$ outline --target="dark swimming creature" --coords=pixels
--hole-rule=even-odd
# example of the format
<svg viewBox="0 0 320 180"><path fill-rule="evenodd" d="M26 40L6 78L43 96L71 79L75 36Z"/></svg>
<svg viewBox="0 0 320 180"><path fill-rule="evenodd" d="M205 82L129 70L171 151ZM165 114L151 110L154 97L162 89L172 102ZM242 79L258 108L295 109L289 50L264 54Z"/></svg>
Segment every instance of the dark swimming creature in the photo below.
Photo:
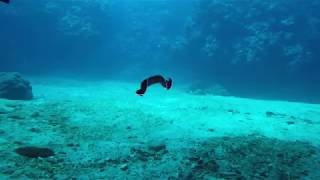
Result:
<svg viewBox="0 0 320 180"><path fill-rule="evenodd" d="M9 4L10 2L10 0L0 0L2 2Z"/></svg>
<svg viewBox="0 0 320 180"><path fill-rule="evenodd" d="M168 90L171 88L172 84L172 80L170 77L167 81L163 76L159 75L154 75L156 76L152 76L146 79L141 82L140 89L136 91L136 95L137 94L141 96L144 95L148 87L154 84L160 83L162 86Z"/></svg>

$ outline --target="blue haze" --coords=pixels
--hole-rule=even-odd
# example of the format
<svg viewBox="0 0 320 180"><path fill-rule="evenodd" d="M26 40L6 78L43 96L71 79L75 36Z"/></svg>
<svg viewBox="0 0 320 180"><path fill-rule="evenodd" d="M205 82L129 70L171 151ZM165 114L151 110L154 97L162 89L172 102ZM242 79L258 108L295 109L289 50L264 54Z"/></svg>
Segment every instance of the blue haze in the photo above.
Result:
<svg viewBox="0 0 320 180"><path fill-rule="evenodd" d="M133 80L137 83L146 76L158 73L173 77L179 83L199 83L199 88L216 84L220 84L228 90L231 95L251 98L274 99L320 103L320 48L319 44L320 36L320 2L316 0L303 1L297 0L272 0L268 1L258 0L201 0L197 1L185 0L64 0L51 1L47 0L12 0L11 5L0 4L0 71L16 71L29 75L69 75L105 79Z"/></svg>

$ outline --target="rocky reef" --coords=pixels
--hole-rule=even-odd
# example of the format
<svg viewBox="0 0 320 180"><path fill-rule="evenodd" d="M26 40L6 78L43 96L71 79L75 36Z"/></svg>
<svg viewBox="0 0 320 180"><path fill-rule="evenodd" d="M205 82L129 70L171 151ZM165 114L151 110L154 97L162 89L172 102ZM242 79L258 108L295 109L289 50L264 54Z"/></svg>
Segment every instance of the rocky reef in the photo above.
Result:
<svg viewBox="0 0 320 180"><path fill-rule="evenodd" d="M0 72L0 98L3 98L13 100L29 100L33 99L32 88L29 81L25 80L19 73L13 72Z"/></svg>
<svg viewBox="0 0 320 180"><path fill-rule="evenodd" d="M202 72L194 73L201 79L206 79L206 82L218 83L230 90L234 94L238 96L243 96L255 94L258 96L266 96L266 91L276 92L268 98L281 98L288 97L289 100L311 101L310 99L319 101L319 93L320 85L313 83L319 81L320 73L315 67L319 67L319 48L318 44L320 35L320 15L318 9L320 5L318 1L312 0L307 3L295 0L291 1L279 0L264 1L256 0L246 0L242 1L230 0L221 1L217 0L201 0L196 3L195 13L190 17L186 23L183 45L179 50L174 50L176 56L184 60L183 66L189 74L190 69L197 69ZM305 97L305 94L309 94L312 98Z"/></svg>
<svg viewBox="0 0 320 180"><path fill-rule="evenodd" d="M257 0L252 1L248 0L241 2L230 0L225 1L207 0L202 0L198 2L198 7L196 12L187 25L187 33L186 37L188 44L186 48L191 48L205 59L209 59L213 61L218 61L224 59L225 62L234 64L241 63L248 63L258 61L274 61L279 65L296 66L314 61L319 54L315 46L314 41L305 41L309 39L319 40L320 15L316 9L320 6L319 2L315 1L311 1L301 6L297 5L300 1L270 1L266 2ZM284 60L281 62L276 62L280 59Z"/></svg>

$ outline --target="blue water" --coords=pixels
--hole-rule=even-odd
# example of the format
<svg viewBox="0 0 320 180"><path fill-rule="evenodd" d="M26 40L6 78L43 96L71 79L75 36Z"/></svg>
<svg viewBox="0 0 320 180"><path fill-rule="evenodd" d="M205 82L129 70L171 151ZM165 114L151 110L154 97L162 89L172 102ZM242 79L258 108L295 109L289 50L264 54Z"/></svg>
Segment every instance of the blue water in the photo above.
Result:
<svg viewBox="0 0 320 180"><path fill-rule="evenodd" d="M42 85L47 79L73 79L91 81L87 87L94 87L91 83L102 81L123 82L139 85L142 80L150 76L159 74L173 79L173 92L180 87L188 94L193 96L184 103L183 96L173 96L169 101L171 109L160 109L169 106L159 100L152 104L151 98L144 102L139 99L130 99L133 93L118 96L129 96L127 104L133 103L132 107L150 106L158 113L169 114L173 112L181 115L167 115L171 118L187 118L193 114L193 100L198 103L195 111L200 111L199 119L207 117L200 112L213 113L215 118L220 119L219 103L220 99L201 100L193 98L203 95L218 95L245 98L256 100L271 100L315 104L310 106L280 105L257 105L257 110L253 101L246 106L246 102L229 101L231 105L240 106L240 110L225 107L228 103L220 105L225 115L220 116L225 118L232 114L238 119L244 118L246 122L254 119L256 123L259 119L271 118L278 123L285 118L284 124L288 126L273 134L278 137L290 137L285 132L296 129L310 128L310 134L296 135L304 138L317 131L320 114L316 107L320 102L320 0L149 0L11 0L10 4L0 3L0 72L18 72L35 83L35 104L51 99L46 107L27 104L20 109L7 104L9 111L18 115L2 115L0 105L0 127L7 117L13 119L30 112L38 108L40 112L58 114L56 119L49 115L43 115L43 119L59 124L65 116L72 120L70 113L81 119L82 115L74 115L73 110L78 110L80 114L91 108L97 108L82 116L94 119L91 115L101 111L93 101L92 106L83 108L72 99L64 105L54 105L62 99L51 102L56 96L47 99L42 95L46 90ZM142 175L143 170L130 171L140 175L125 174L117 178L176 179L204 179L210 172L213 177L234 179L305 179L310 171L310 179L320 178L309 164L304 163L304 158L310 163L319 163L319 153L316 159L308 159L310 154L318 152L320 148L298 142L294 144L283 141L252 136L210 140L206 139L203 146L210 148L218 146L230 150L224 154L238 160L245 159L246 168L227 174L217 170L220 163L213 163L214 159L205 160L210 150L201 149L192 157L189 163L184 163L183 156L178 161L183 161L179 170L160 163L158 176L151 176L157 165L149 167L150 162L167 153L164 149L152 153L132 150L135 156L147 155L146 159L112 160L106 160L104 165L115 167L125 172L132 161L147 163L146 175ZM65 176L57 177L50 173L50 177L25 175L26 169L11 174L7 165L4 171L0 163L0 178L46 178L69 179L76 176L73 171L81 171L87 179L112 178L96 170L96 165L92 165L94 175L88 175L84 166L68 171ZM271 167L284 167L276 169L277 175L271 175L266 172L246 172L247 169L255 169L254 163L259 164L260 160L246 159L243 155L253 153L256 158L262 153L274 151L278 154L262 154L271 158L266 160L274 163ZM126 114L126 118L137 118L136 121L156 118L152 112L144 113L147 108L136 112L127 107L118 109L114 112ZM77 96L87 98L89 93L76 85L69 92L65 86L62 95ZM118 85L120 93L133 87L129 85ZM106 92L116 92L114 85L106 85ZM74 129L70 128L57 133L63 137L65 132L73 133ZM0 153L0 157L8 157L5 162L12 163L14 158ZM288 165L290 159L299 159L293 168ZM61 94L57 90L48 88L48 94ZM217 131L202 124L198 126L212 132ZM303 163L305 168L306 172L297 171ZM14 148L21 142L13 138ZM243 143L236 147L232 145L233 141ZM61 107L73 112L59 112ZM36 162L25 162L34 168ZM77 140L72 136L70 141L75 144ZM101 112L97 119L107 116ZM251 143L260 150L252 150ZM102 92L88 89L93 94ZM164 176L165 172L178 175ZM169 98L170 94L162 95L164 99ZM192 171L188 174L186 169L190 166ZM238 151L245 145L243 154ZM88 156L95 156L96 149ZM287 154L277 153L288 150ZM45 112L47 108L55 112ZM246 114L242 118L236 114ZM129 130L137 128L127 126ZM294 110L300 108L302 113ZM17 168L13 164L11 170ZM212 115L206 115L209 120ZM8 147L0 146L2 150ZM244 165L235 163L239 167ZM300 150L304 147L309 150ZM8 135L8 140L13 137ZM54 166L59 166L58 161ZM19 167L25 166L20 163ZM246 139L242 141L237 138Z"/></svg>
<svg viewBox="0 0 320 180"><path fill-rule="evenodd" d="M209 0L193 1L142 0L98 1L51 1L41 0L36 2L17 0L8 5L0 4L1 71L17 71L27 74L68 73L88 76L105 77L111 76L121 77L123 71L132 71L140 78L152 73L168 74L179 79L188 79L205 83L214 83L221 84L234 95L248 97L312 102L316 103L320 101L319 40L319 2L315 0L304 2L298 0L290 1L285 0L264 2L259 0L251 1L213 1Z"/></svg>

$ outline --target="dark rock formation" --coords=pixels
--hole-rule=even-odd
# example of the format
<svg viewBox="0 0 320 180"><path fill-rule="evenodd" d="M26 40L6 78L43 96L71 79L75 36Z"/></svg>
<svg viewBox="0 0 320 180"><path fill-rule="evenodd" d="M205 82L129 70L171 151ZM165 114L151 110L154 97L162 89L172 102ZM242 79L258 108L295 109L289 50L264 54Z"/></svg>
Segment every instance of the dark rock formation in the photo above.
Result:
<svg viewBox="0 0 320 180"><path fill-rule="evenodd" d="M22 78L22 77L19 73L11 72L0 72L0 98L3 98L13 100L29 100L33 98L32 89L31 85L30 85L29 81L26 80Z"/></svg>
<svg viewBox="0 0 320 180"><path fill-rule="evenodd" d="M46 158L52 156L54 156L54 151L48 148L44 148L29 146L25 147L23 147L15 149L15 152L20 155L31 158L39 158L37 157Z"/></svg>

